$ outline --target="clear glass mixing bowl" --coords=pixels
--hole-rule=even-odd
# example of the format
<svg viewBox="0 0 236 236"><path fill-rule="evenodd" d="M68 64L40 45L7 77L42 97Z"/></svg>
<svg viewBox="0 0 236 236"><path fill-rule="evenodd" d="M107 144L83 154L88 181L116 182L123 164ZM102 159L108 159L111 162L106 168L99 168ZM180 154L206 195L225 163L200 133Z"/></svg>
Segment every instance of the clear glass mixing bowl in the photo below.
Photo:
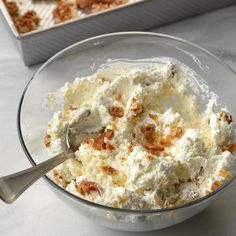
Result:
<svg viewBox="0 0 236 236"><path fill-rule="evenodd" d="M72 82L74 78L89 75L95 72L100 65L104 63L109 59L139 59L157 57L171 57L177 59L191 68L201 77L205 80L213 91L221 97L234 117L236 117L236 105L235 100L236 77L233 71L226 65L209 52L191 43L184 40L162 34L138 32L125 32L104 35L88 39L70 46L57 54L45 63L37 72L26 87L19 105L18 122L19 137L23 148L30 162L34 165L48 158L47 151L43 144L43 139L49 119L52 117L53 111L46 109L44 105L45 99L49 91L55 91L62 86L68 81ZM207 196L184 205L168 209L150 210L134 210L120 209L99 205L85 200L73 195L54 183L49 177L45 176L45 180L49 183L50 186L61 199L79 213L107 227L120 230L131 231L149 231L164 228L175 224L185 220L196 214L206 208L215 197L223 191L234 178L227 182L223 186Z"/></svg>

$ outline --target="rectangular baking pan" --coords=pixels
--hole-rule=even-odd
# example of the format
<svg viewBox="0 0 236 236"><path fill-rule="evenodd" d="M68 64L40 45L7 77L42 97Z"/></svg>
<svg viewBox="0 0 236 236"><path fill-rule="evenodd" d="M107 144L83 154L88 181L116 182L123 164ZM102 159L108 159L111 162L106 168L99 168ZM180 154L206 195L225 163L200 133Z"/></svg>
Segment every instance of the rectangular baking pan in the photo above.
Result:
<svg viewBox="0 0 236 236"><path fill-rule="evenodd" d="M9 26L14 39L18 45L24 61L25 65L33 65L45 61L57 52L74 43L92 36L95 36L100 34L121 31L133 31L148 30L159 26L177 21L186 18L234 4L236 3L236 0L154 0L144 0L115 8L87 16L81 19L77 19L59 24L50 26L46 29L39 30L23 34L18 34L2 0L0 0L0 5L1 11L6 22Z"/></svg>

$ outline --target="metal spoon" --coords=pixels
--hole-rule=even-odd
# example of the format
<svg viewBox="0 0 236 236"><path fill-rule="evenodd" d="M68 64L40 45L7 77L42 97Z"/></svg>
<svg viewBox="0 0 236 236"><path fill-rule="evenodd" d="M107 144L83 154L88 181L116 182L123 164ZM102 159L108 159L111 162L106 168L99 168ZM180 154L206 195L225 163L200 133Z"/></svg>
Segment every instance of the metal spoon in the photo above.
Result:
<svg viewBox="0 0 236 236"><path fill-rule="evenodd" d="M13 174L2 177L0 177L0 197L4 202L8 203L12 203L27 189L36 181L41 177L58 165L71 158L74 158L74 153L72 150L73 143L71 137L71 130L76 125L74 124L68 126L65 134L67 150L35 166ZM81 120L88 117L91 113L90 110L85 110L80 116L78 120Z"/></svg>

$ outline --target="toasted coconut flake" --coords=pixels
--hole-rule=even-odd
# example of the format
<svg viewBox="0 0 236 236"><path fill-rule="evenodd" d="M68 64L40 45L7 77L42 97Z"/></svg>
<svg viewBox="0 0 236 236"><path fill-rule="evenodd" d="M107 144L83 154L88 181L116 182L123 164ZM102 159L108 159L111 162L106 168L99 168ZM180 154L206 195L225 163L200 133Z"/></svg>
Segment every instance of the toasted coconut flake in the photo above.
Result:
<svg viewBox="0 0 236 236"><path fill-rule="evenodd" d="M93 191L98 192L99 194L101 193L99 188L97 184L97 183L90 181L84 181L86 180L79 182L81 183L76 184L76 188L79 193L80 191L80 194L84 195L89 194Z"/></svg>

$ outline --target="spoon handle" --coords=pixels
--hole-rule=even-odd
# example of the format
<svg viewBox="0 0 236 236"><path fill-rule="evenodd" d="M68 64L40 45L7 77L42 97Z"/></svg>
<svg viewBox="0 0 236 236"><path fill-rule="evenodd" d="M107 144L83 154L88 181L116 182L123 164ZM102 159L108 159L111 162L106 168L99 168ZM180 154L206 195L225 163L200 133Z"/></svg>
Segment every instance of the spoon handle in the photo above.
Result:
<svg viewBox="0 0 236 236"><path fill-rule="evenodd" d="M68 159L68 156L63 153L61 153L48 160L37 165L19 172L9 175L8 176L0 177L0 197L3 201L7 203L11 203L13 202L27 189L36 181L45 174L52 169L63 162Z"/></svg>

